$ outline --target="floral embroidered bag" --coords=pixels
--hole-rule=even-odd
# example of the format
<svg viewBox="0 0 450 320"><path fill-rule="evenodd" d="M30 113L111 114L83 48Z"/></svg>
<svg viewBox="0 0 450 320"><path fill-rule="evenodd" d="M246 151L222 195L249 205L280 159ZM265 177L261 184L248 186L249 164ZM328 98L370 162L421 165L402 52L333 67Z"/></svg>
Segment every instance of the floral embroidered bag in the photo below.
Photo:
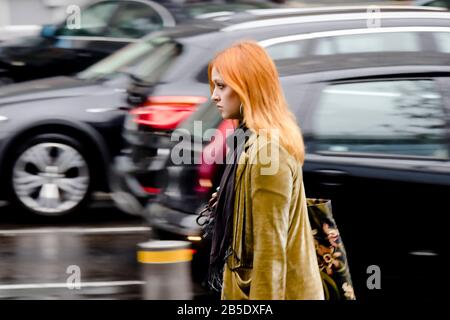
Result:
<svg viewBox="0 0 450 320"><path fill-rule="evenodd" d="M326 300L354 300L355 296L351 279L345 248L332 214L331 200L307 198L307 205L309 218L313 233L316 251Z"/></svg>

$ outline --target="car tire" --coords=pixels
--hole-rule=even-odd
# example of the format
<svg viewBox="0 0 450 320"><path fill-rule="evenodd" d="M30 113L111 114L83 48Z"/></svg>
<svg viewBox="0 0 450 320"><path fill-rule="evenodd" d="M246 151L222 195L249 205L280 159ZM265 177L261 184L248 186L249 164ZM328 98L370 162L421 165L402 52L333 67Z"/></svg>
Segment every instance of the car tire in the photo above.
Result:
<svg viewBox="0 0 450 320"><path fill-rule="evenodd" d="M91 197L92 187L92 163L85 148L73 138L60 134L42 134L27 140L19 145L13 152L8 172L10 199L12 205L27 214L51 217L59 217L71 215L80 212L82 208L86 206Z"/></svg>

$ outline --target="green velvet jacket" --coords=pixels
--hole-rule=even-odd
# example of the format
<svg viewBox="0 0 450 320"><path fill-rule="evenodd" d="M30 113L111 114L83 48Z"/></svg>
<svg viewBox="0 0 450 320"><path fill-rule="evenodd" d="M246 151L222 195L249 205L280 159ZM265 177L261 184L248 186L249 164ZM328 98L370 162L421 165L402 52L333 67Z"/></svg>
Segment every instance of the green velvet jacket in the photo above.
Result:
<svg viewBox="0 0 450 320"><path fill-rule="evenodd" d="M253 134L247 142L244 151L240 157L235 179L235 189L236 193L233 226L233 234L231 248L234 252L227 260L224 270L222 299L239 300L243 299L262 300L305 299L309 300L324 299L323 288L317 260L312 232L307 212L307 206L302 174L301 164L276 142L271 141L263 136Z"/></svg>

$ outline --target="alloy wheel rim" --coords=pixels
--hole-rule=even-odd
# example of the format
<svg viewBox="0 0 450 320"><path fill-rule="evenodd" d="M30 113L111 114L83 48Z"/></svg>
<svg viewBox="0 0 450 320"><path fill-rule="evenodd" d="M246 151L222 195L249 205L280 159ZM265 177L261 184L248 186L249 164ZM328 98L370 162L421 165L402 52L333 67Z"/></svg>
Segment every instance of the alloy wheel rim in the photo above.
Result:
<svg viewBox="0 0 450 320"><path fill-rule="evenodd" d="M89 172L86 160L77 150L72 147L65 144L57 143L39 143L25 150L18 158L13 169L13 188L16 195L23 205L39 213L46 215L61 215L77 206L84 199L89 187Z"/></svg>

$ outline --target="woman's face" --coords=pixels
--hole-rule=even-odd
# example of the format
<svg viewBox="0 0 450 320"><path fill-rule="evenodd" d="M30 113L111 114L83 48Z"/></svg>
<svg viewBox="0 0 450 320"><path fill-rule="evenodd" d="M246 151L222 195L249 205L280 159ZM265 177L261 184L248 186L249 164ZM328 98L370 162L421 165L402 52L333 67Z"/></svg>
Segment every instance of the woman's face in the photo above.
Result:
<svg viewBox="0 0 450 320"><path fill-rule="evenodd" d="M240 112L240 106L241 102L237 94L230 86L226 85L221 76L217 71L214 66L212 69L212 80L214 84L214 90L212 94L212 99L215 103L224 119L242 119Z"/></svg>

